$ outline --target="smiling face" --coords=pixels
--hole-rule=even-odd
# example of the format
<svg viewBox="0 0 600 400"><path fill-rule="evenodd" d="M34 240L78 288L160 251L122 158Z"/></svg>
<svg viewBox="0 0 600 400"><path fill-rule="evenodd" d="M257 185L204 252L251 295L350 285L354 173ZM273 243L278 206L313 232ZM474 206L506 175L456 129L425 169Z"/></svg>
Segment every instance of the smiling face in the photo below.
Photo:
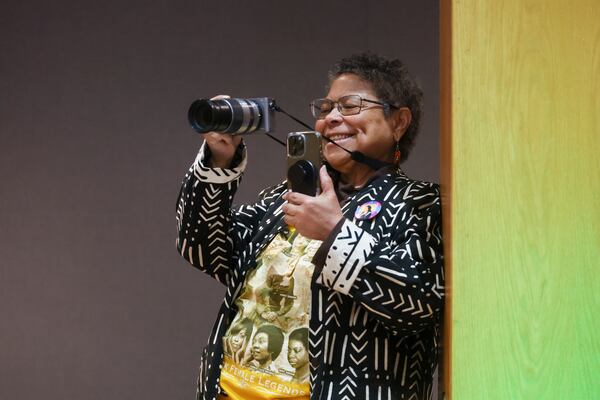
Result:
<svg viewBox="0 0 600 400"><path fill-rule="evenodd" d="M262 332L255 335L252 342L252 356L258 363L262 365L270 361L271 361L271 354L268 349L269 337L266 333Z"/></svg>
<svg viewBox="0 0 600 400"><path fill-rule="evenodd" d="M373 158L386 162L393 162L393 154L396 141L400 139L403 130L398 128L393 118L386 118L382 107L378 105L364 102L364 106L360 113L354 115L344 116L335 108L323 119L317 120L315 128L318 132L331 139L349 151L357 150ZM331 143L324 141L323 154L325 158L333 168L340 172L346 181L358 185L362 184L372 173L369 167L351 160L348 153ZM341 97L353 94L358 95L365 99L380 101L370 84L353 74L343 74L334 80L326 97L331 100L336 101Z"/></svg>

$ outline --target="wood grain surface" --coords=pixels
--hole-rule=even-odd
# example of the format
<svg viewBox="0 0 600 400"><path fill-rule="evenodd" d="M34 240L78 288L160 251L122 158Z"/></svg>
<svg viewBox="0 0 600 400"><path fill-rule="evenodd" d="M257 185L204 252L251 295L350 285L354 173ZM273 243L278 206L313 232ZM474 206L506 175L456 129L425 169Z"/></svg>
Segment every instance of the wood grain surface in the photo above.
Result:
<svg viewBox="0 0 600 400"><path fill-rule="evenodd" d="M451 399L600 399L600 0L554 1L510 0L505 1L441 0L442 26L441 55L442 142L442 186L447 203L445 233L449 263L449 322L451 356L447 365L447 385Z"/></svg>

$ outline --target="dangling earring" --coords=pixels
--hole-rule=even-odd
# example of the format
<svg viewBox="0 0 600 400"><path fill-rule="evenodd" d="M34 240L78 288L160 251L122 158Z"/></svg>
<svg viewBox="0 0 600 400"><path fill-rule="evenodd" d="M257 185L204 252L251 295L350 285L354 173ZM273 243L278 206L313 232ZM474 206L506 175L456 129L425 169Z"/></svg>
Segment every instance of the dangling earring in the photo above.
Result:
<svg viewBox="0 0 600 400"><path fill-rule="evenodd" d="M396 143L394 155L394 164L399 166L401 154L400 149L399 141Z"/></svg>

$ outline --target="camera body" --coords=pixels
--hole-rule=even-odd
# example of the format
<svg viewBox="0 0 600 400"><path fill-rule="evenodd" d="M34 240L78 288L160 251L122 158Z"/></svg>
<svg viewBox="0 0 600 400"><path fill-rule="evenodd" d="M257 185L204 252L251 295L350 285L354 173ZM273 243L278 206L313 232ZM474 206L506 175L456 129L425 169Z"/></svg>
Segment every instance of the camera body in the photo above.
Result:
<svg viewBox="0 0 600 400"><path fill-rule="evenodd" d="M248 134L256 132L269 133L274 129L274 113L273 100L269 98L229 98L217 100L200 99L193 102L188 111L188 120L193 129L198 133L215 132L225 133L233 135L244 134Z"/></svg>
<svg viewBox="0 0 600 400"><path fill-rule="evenodd" d="M320 185L319 170L323 164L322 147L322 141L320 133L313 131L307 131L303 132L293 132L288 134L287 141L287 183L290 190L312 196L319 194L321 190Z"/></svg>

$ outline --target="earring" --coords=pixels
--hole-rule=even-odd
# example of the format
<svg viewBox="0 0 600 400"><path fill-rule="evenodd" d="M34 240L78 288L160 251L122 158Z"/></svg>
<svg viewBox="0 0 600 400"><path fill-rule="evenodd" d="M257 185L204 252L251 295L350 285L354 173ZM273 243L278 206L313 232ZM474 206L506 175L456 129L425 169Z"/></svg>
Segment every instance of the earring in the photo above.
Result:
<svg viewBox="0 0 600 400"><path fill-rule="evenodd" d="M400 149L399 141L396 143L394 155L394 164L399 166L401 154Z"/></svg>

